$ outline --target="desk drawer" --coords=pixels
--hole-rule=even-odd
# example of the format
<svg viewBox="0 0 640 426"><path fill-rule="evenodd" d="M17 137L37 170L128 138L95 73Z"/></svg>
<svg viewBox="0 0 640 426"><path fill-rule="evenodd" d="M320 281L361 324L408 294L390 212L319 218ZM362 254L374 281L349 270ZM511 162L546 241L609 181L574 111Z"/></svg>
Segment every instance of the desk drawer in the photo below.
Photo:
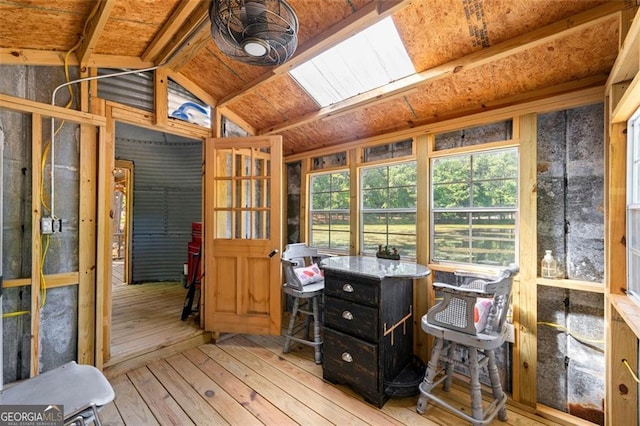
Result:
<svg viewBox="0 0 640 426"><path fill-rule="evenodd" d="M324 324L328 327L335 328L348 334L372 341L378 341L379 328L378 311L376 308L362 305L346 300L329 296L325 296L325 311Z"/></svg>
<svg viewBox="0 0 640 426"><path fill-rule="evenodd" d="M355 279L347 274L341 274L330 271L325 271L325 295L342 298L343 299L371 306L378 306L379 302L379 295L380 281Z"/></svg>
<svg viewBox="0 0 640 426"><path fill-rule="evenodd" d="M357 389L366 393L377 392L379 375L378 350L377 345L368 343L329 328L324 328L323 357L323 374L327 380L340 383L348 383Z"/></svg>

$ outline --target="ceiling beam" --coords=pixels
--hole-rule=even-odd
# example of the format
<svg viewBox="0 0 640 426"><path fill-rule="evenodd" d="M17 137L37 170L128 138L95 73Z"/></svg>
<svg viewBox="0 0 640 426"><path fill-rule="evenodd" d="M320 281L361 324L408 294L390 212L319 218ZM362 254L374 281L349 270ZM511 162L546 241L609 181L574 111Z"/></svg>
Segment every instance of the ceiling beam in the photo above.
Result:
<svg viewBox="0 0 640 426"><path fill-rule="evenodd" d="M172 27L170 31L163 35L163 46L153 58L156 64L161 64L171 61L179 64L179 60L174 61L174 56L181 56L184 52L184 48L195 38L199 37L203 31L203 24L208 23L208 10L209 2L205 2L196 0L190 14L178 25ZM198 51L193 51L194 56ZM177 72L178 68L172 67ZM145 58L146 51L142 58ZM180 11L184 16L184 11ZM203 47L200 44L199 48Z"/></svg>
<svg viewBox="0 0 640 426"><path fill-rule="evenodd" d="M161 57L156 58L162 63L166 60L166 64L168 68L175 72L179 72L192 58L196 56L201 49L211 40L210 27L210 23L208 19L205 19L199 23L194 32L187 37L185 42L180 45L176 50L167 55L161 54Z"/></svg>
<svg viewBox="0 0 640 426"><path fill-rule="evenodd" d="M302 126L310 122L330 117L334 117L349 113L355 110L385 102L394 97L401 96L423 85L459 72L463 70L470 70L524 51L566 36L572 33L619 16L619 12L627 6L624 2L609 2L582 13L484 49L472 53L463 57L393 82L385 86L350 98L305 115L259 131L259 135L275 134L290 129Z"/></svg>
<svg viewBox="0 0 640 426"><path fill-rule="evenodd" d="M259 87L288 72L292 69L325 51L370 26L389 16L414 2L416 0L401 0L387 1L377 0L366 5L344 19L308 41L297 49L291 60L274 68L271 72L256 79L237 91L220 100L219 106L224 107L255 90Z"/></svg>
<svg viewBox="0 0 640 426"><path fill-rule="evenodd" d="M64 58L67 52L57 51L50 51L30 49L0 48L0 63L7 65L23 65L46 66L60 66L64 65ZM140 57L116 55L94 54L85 65L89 67L118 68L139 69L153 67L155 63L148 61L142 61ZM67 62L71 66L79 66L78 58L74 55L70 55Z"/></svg>
<svg viewBox="0 0 640 426"><path fill-rule="evenodd" d="M84 28L81 43L76 53L81 67L87 66L111 13L112 10L115 4L115 0L100 0L90 14Z"/></svg>
<svg viewBox="0 0 640 426"><path fill-rule="evenodd" d="M188 26L186 22L199 4L206 8L208 2L202 2L199 0L182 0L178 6L164 24L159 32L149 45L140 58L144 61L154 61L163 49L168 46L171 51L175 50L179 46L179 42L174 37L174 33L176 36L183 25ZM170 48L172 44L175 48Z"/></svg>

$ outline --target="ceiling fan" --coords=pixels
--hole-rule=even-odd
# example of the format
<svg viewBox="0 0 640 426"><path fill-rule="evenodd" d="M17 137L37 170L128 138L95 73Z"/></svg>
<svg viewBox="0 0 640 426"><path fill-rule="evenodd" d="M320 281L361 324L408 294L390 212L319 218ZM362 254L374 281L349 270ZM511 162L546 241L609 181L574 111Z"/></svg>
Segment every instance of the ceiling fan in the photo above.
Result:
<svg viewBox="0 0 640 426"><path fill-rule="evenodd" d="M279 65L291 58L297 46L298 20L294 11L285 0L213 0L209 10L212 36L220 50L229 57L252 65L269 66Z"/></svg>

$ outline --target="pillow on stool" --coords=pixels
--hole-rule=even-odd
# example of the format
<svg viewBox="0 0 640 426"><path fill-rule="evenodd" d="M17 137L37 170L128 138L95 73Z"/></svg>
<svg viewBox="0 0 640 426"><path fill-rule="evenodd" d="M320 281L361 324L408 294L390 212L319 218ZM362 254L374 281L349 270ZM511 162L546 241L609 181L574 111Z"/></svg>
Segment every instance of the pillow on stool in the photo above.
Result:
<svg viewBox="0 0 640 426"><path fill-rule="evenodd" d="M317 282L322 281L324 277L323 273L316 263L315 263L307 267L295 268L294 271L297 277L303 286L306 285Z"/></svg>

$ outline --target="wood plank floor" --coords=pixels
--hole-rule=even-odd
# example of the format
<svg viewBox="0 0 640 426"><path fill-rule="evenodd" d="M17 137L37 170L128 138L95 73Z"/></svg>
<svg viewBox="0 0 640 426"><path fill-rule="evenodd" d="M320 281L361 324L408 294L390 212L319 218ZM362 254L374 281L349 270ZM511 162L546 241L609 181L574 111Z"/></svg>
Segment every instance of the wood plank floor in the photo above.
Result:
<svg viewBox="0 0 640 426"><path fill-rule="evenodd" d="M127 285L114 285L112 300L111 356L106 365L111 366L152 353L161 349L187 342L195 342L190 346L196 346L210 340L209 334L200 329L193 316L187 320L181 321L181 315L186 289L178 282L156 282L143 284Z"/></svg>
<svg viewBox="0 0 640 426"><path fill-rule="evenodd" d="M99 413L104 425L182 425L253 424L282 425L292 424L313 425L348 424L361 425L465 425L463 420L430 404L424 416L415 412L417 397L390 399L381 410L367 403L347 386L336 386L322 380L322 367L314 363L311 347L299 345L287 355L282 353L282 338L261 336L235 335L222 340L216 344L205 344L153 362L110 379L117 397ZM509 406L507 423L494 420L494 424L521 425L549 425L556 424L517 407ZM451 403L457 405L467 404L468 396L455 386L447 395Z"/></svg>

